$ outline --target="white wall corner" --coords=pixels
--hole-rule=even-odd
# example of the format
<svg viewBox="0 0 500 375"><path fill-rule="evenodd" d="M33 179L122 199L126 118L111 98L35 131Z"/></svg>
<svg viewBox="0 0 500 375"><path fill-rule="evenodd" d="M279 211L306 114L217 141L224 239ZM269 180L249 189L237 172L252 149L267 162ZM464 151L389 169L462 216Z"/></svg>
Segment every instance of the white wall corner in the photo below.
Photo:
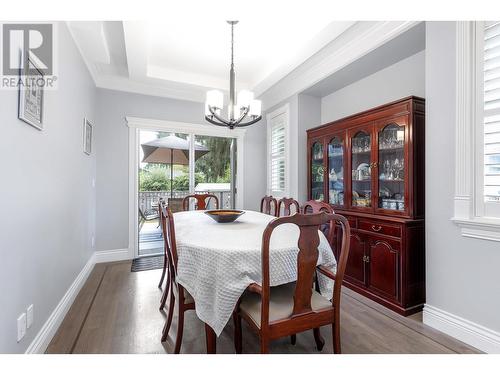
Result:
<svg viewBox="0 0 500 375"><path fill-rule="evenodd" d="M95 265L95 254L93 253L87 262L68 289L59 302L49 317L26 350L25 354L43 354L47 348L62 322L73 303L76 297L87 280Z"/></svg>
<svg viewBox="0 0 500 375"><path fill-rule="evenodd" d="M500 333L470 321L457 316L433 306L426 304L423 311L423 323L451 336L467 344L487 353L500 353Z"/></svg>

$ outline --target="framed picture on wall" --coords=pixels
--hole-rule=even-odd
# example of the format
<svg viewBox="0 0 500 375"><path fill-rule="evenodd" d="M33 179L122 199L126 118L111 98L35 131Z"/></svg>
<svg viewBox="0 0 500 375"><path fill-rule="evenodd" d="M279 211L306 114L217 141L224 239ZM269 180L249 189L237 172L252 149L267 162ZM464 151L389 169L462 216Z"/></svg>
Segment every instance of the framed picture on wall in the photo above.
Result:
<svg viewBox="0 0 500 375"><path fill-rule="evenodd" d="M83 148L84 152L88 155L90 155L92 151L92 141L93 125L88 119L84 118L83 142Z"/></svg>
<svg viewBox="0 0 500 375"><path fill-rule="evenodd" d="M28 52L21 53L22 66L19 73L20 79L24 84L19 86L19 94L18 117L21 120L40 130L43 130L44 85L39 83L44 83L44 76L41 70L34 61L30 58Z"/></svg>

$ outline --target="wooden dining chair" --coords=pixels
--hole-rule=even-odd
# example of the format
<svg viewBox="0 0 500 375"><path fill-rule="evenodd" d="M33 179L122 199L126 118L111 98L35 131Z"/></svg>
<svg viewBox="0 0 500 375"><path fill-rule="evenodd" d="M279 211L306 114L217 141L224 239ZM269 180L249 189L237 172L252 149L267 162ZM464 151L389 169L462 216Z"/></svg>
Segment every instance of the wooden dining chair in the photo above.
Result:
<svg viewBox="0 0 500 375"><path fill-rule="evenodd" d="M260 206L260 212L268 215L277 216L277 211L278 205L277 201L274 197L265 195L262 199Z"/></svg>
<svg viewBox="0 0 500 375"><path fill-rule="evenodd" d="M300 207L299 202L292 198L287 198L285 197L278 200L277 213L276 217L280 217L282 208L283 206L283 216L290 216L291 214L291 208L295 206L295 213L300 213Z"/></svg>
<svg viewBox="0 0 500 375"><path fill-rule="evenodd" d="M328 204L324 202L314 200L310 200L305 202L302 208L302 213L307 214L313 214L322 212L329 213L333 214L334 212L333 208ZM335 226L332 222L324 224L319 229L324 233L327 238L329 243L333 249L334 248Z"/></svg>
<svg viewBox="0 0 500 375"><path fill-rule="evenodd" d="M182 342L184 323L184 312L195 309L195 302L193 298L185 288L177 282L177 269L178 257L176 244L174 218L168 206L163 206L161 211L162 221L165 226L166 235L164 236L167 240L168 259L170 286L171 291L170 296L167 320L165 323L162 334L161 341L165 342L168 336L174 312L175 303L177 303L178 318L177 331L175 342L174 354L179 354Z"/></svg>
<svg viewBox="0 0 500 375"><path fill-rule="evenodd" d="M214 199L215 203L215 209L219 209L219 201L216 195L212 194L193 194L187 196L183 198L182 205L183 211L185 211L189 210L189 202L191 198L195 198L196 199L195 210L204 210L208 207L207 200L210 202L210 199Z"/></svg>
<svg viewBox="0 0 500 375"><path fill-rule="evenodd" d="M236 353L242 353L242 333L241 322L242 318L249 324L250 328L258 334L260 338L261 353L268 353L269 341L286 336L292 336L297 333L313 329L315 339L318 350L322 350L324 341L320 334L319 327L332 324L333 345L334 353L341 353L340 332L340 308L341 288L349 251L349 241L350 229L348 221L341 215L322 212L317 214L298 214L275 219L268 224L264 232L262 242L262 285L251 284L237 305L233 315L235 331L234 337ZM269 261L269 249L272 232L280 225L289 223L297 225L300 231L298 242L299 251L297 255L297 282L270 288ZM318 253L318 248L320 241L318 230L320 225L329 222L338 223L342 228L342 250L335 274L325 267L317 267ZM312 288L317 272L335 280L333 294L331 301Z"/></svg>
<svg viewBox="0 0 500 375"><path fill-rule="evenodd" d="M306 214L309 213L320 213L318 212L334 213L334 211L332 207L328 204L324 202L314 200L310 200L305 202L302 208L302 213Z"/></svg>
<svg viewBox="0 0 500 375"><path fill-rule="evenodd" d="M164 309L167 298L168 297L171 283L171 274L169 270L169 254L167 236L167 231L166 222L163 217L161 213L165 205L165 200L159 200L158 205L158 211L160 214L160 224L164 241L164 259L162 272L160 280L158 286L158 288L162 289L165 276L167 276L167 280L165 284L165 288L163 290L162 297L160 303L160 311Z"/></svg>

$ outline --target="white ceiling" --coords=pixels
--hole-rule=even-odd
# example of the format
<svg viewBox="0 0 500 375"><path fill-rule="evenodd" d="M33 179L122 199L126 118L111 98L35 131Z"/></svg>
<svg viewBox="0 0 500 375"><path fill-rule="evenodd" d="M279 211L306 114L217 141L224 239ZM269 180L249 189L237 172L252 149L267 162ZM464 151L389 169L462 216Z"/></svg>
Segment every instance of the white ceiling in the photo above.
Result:
<svg viewBox="0 0 500 375"><path fill-rule="evenodd" d="M227 90L229 82L230 46L230 27L225 20L201 17L188 20L171 15L159 21L97 21L87 22L81 21L67 22L70 30L98 87L108 88L199 101L203 101L206 90L212 88ZM260 95L302 63L356 23L349 21L331 21L328 15L319 13L314 17L301 17L300 11L285 17L279 17L277 22L274 13L241 20L235 27L235 64L237 89L249 88Z"/></svg>

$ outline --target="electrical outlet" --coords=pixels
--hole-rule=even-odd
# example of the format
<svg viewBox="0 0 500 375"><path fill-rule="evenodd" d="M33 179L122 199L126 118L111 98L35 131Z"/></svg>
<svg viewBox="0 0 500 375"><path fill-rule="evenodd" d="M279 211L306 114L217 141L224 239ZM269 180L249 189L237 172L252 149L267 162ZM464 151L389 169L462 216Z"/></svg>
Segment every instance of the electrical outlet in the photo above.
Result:
<svg viewBox="0 0 500 375"><path fill-rule="evenodd" d="M17 322L17 342L21 341L21 339L25 336L26 332L26 315L27 314L23 313L18 317Z"/></svg>
<svg viewBox="0 0 500 375"><path fill-rule="evenodd" d="M27 328L30 328L32 326L34 317L34 306L32 303L27 309L27 325L26 323Z"/></svg>
<svg viewBox="0 0 500 375"><path fill-rule="evenodd" d="M94 234L91 238L91 247L94 248L95 246L95 238Z"/></svg>

